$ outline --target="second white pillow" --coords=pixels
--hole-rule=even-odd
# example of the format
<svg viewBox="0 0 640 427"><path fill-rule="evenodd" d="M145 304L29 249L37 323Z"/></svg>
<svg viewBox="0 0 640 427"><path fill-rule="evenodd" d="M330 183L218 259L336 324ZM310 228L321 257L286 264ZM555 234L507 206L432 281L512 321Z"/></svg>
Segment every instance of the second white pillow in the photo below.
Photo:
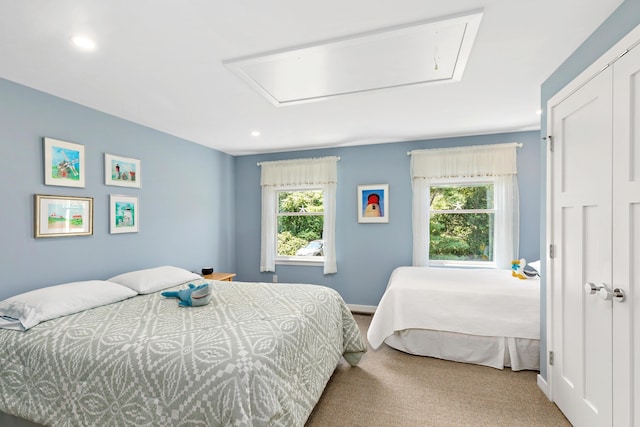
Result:
<svg viewBox="0 0 640 427"><path fill-rule="evenodd" d="M193 280L202 279L199 275L181 268L172 266L163 266L154 268L139 270L126 273L113 277L107 280L126 286L140 294L147 294L155 292Z"/></svg>

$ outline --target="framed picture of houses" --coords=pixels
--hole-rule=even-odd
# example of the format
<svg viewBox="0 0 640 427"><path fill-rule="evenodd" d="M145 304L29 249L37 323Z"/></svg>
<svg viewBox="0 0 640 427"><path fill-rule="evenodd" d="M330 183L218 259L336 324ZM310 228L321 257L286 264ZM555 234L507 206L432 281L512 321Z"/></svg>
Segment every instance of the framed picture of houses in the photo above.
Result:
<svg viewBox="0 0 640 427"><path fill-rule="evenodd" d="M44 137L44 167L45 185L49 185L75 187L85 187L85 160L84 145Z"/></svg>
<svg viewBox="0 0 640 427"><path fill-rule="evenodd" d="M119 186L139 188L141 187L141 161L137 159L113 155L114 154L105 153L105 185Z"/></svg>
<svg viewBox="0 0 640 427"><path fill-rule="evenodd" d="M52 237L77 236L93 235L93 198L87 197L57 196L36 194L34 199L35 209L35 238Z"/></svg>
<svg viewBox="0 0 640 427"><path fill-rule="evenodd" d="M139 207L138 198L133 196L119 195L110 195L110 234L139 232Z"/></svg>

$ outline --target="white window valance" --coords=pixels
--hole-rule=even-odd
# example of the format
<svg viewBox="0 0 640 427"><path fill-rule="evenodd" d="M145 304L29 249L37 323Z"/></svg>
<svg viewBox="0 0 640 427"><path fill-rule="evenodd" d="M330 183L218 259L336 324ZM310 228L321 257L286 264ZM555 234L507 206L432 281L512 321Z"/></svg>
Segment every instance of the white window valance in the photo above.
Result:
<svg viewBox="0 0 640 427"><path fill-rule="evenodd" d="M411 173L412 179L430 179L513 175L517 174L516 155L516 148L521 144L515 143L498 144L462 147L416 150L410 152L411 158Z"/></svg>
<svg viewBox="0 0 640 427"><path fill-rule="evenodd" d="M277 201L277 190L289 187L315 186L323 191L324 219L323 227L324 253L324 274L337 273L337 266L335 244L337 170L338 157L315 158L265 162L258 164L261 168L262 204L261 239L261 253L260 272L275 271L275 265L277 237L276 221Z"/></svg>
<svg viewBox="0 0 640 427"><path fill-rule="evenodd" d="M335 184L337 181L337 162L340 157L323 157L321 158L298 159L292 160L274 161L261 163L261 186L286 186Z"/></svg>

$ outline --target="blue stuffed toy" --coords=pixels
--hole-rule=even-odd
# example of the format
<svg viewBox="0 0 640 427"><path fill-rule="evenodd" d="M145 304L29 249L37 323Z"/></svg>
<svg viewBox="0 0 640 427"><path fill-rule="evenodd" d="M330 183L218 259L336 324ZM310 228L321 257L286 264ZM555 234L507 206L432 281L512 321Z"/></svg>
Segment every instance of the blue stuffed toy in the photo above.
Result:
<svg viewBox="0 0 640 427"><path fill-rule="evenodd" d="M203 284L196 287L194 284L189 284L187 289L185 289L178 291L166 291L161 293L162 296L173 298L180 298L179 306L186 307L193 307L206 305L210 302L211 296L211 290L208 284Z"/></svg>

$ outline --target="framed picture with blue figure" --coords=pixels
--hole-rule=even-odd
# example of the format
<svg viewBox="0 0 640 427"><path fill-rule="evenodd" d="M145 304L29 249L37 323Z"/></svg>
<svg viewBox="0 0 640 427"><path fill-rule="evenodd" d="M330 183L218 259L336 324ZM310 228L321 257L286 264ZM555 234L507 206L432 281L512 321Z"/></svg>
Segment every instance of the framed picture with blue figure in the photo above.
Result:
<svg viewBox="0 0 640 427"><path fill-rule="evenodd" d="M114 154L105 153L105 185L121 186L139 188L141 187L141 161L137 159L113 155Z"/></svg>
<svg viewBox="0 0 640 427"><path fill-rule="evenodd" d="M138 198L133 196L119 195L110 195L110 234L125 233L139 232L139 207Z"/></svg>
<svg viewBox="0 0 640 427"><path fill-rule="evenodd" d="M373 185L359 185L357 190L358 208L358 223L389 223L389 184L375 184Z"/></svg>
<svg viewBox="0 0 640 427"><path fill-rule="evenodd" d="M45 185L76 187L85 188L85 159L84 146L82 145L45 137L44 140L44 167Z"/></svg>

